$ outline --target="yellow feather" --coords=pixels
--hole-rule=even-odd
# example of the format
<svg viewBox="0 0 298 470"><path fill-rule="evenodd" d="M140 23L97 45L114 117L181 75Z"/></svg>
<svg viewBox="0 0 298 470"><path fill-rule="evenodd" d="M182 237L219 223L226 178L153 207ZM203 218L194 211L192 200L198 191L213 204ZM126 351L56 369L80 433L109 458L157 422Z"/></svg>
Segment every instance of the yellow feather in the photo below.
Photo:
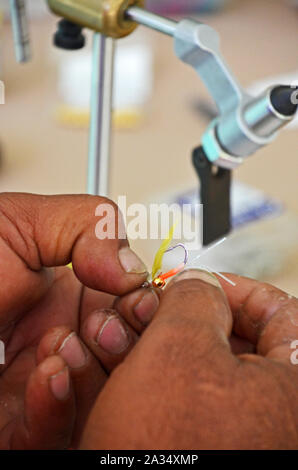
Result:
<svg viewBox="0 0 298 470"><path fill-rule="evenodd" d="M173 238L174 233L177 223L175 223L171 228L167 237L162 243L159 249L156 254L153 265L152 270L152 280L154 279L161 269L162 267L162 263L164 255L167 250L168 249Z"/></svg>

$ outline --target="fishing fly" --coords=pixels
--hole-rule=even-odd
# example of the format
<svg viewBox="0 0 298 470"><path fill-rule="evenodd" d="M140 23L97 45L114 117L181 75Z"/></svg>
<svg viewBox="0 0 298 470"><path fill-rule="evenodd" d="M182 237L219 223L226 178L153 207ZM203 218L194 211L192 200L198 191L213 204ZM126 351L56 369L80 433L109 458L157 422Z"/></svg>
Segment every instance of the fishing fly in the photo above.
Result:
<svg viewBox="0 0 298 470"><path fill-rule="evenodd" d="M191 265L188 266L189 259L189 254L185 244L179 243L173 246L170 246L173 239L175 229L177 225L173 225L169 232L168 236L163 241L155 256L152 268L151 278L151 282L152 286L161 289L165 287L168 280L180 273L187 267L199 267L192 264L202 256L224 242L226 239L226 237L212 245L206 250L198 254L198 256L192 261ZM180 247L184 250L184 258L179 265L164 273L162 271L163 260L165 254L170 252ZM214 273L233 286L236 286L236 284L225 276L219 272L213 271ZM201 268L207 271L212 272L207 266L200 265L200 269Z"/></svg>

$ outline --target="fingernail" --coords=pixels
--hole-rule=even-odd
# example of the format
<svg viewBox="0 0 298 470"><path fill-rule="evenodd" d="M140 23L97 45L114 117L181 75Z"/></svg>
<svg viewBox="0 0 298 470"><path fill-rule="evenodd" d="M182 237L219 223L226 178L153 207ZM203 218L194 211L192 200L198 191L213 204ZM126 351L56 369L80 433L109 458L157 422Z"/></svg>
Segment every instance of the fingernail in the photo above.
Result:
<svg viewBox="0 0 298 470"><path fill-rule="evenodd" d="M197 269L188 269L179 274L174 278L172 282L178 282L183 280L194 279L198 279L221 289L221 286L215 275L205 270L199 269L195 268Z"/></svg>
<svg viewBox="0 0 298 470"><path fill-rule="evenodd" d="M55 376L50 377L50 385L52 392L56 399L61 401L65 399L69 393L70 386L69 373L67 368L64 368L63 370L54 375Z"/></svg>
<svg viewBox="0 0 298 470"><path fill-rule="evenodd" d="M135 253L128 247L124 247L119 250L119 259L122 266L124 270L128 273L140 274L144 274L148 271L145 265Z"/></svg>
<svg viewBox="0 0 298 470"><path fill-rule="evenodd" d="M85 365L86 361L86 357L81 344L75 332L72 332L63 342L58 352L69 366L70 368L75 369L81 368Z"/></svg>
<svg viewBox="0 0 298 470"><path fill-rule="evenodd" d="M154 315L158 309L159 305L159 299L157 294L152 290L146 293L137 305L133 309L135 315L140 322L144 325L148 325L152 319Z"/></svg>
<svg viewBox="0 0 298 470"><path fill-rule="evenodd" d="M109 354L121 354L128 346L130 341L129 338L128 333L123 325L117 316L109 316L106 320L102 326L96 338L96 341L99 346Z"/></svg>

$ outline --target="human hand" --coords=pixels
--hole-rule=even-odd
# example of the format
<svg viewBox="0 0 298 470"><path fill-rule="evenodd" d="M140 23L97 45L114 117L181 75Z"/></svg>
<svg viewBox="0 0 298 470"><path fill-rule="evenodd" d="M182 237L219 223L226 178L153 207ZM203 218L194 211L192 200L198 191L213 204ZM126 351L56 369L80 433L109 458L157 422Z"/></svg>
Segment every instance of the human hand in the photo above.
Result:
<svg viewBox="0 0 298 470"><path fill-rule="evenodd" d="M296 449L298 445L298 367L291 359L293 355L292 343L298 339L298 300L272 286L236 276L228 275L237 284L235 288L225 283L220 284L212 275L196 270L189 270L176 277L162 296L160 306L152 322L135 347L112 375L100 394L90 415L81 444L82 449ZM130 312L125 299L119 301L119 310L129 320ZM230 339L233 331L233 344L238 337L238 354L232 351ZM251 344L256 353L239 351L251 350Z"/></svg>
<svg viewBox="0 0 298 470"><path fill-rule="evenodd" d="M40 196L21 194L1 194L0 200L0 340L4 342L6 351L5 365L0 366L0 448L32 449L53 449L76 445L88 414L109 373L121 362L137 340L137 333L120 318L115 310L111 310L115 295L124 295L142 284L147 276L145 267L129 248L127 240L98 240L95 235L95 210L98 205L109 202L102 198L86 196ZM72 261L74 272L64 266ZM125 299L129 304L129 294Z"/></svg>

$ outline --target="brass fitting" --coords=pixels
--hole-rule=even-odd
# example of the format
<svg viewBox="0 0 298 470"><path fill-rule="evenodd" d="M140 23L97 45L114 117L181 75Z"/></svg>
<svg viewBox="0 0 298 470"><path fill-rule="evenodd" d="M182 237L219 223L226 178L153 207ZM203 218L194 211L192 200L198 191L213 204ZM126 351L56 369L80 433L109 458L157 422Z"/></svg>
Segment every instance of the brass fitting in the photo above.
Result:
<svg viewBox="0 0 298 470"><path fill-rule="evenodd" d="M128 35L136 28L137 24L125 19L125 12L129 6L143 6L145 0L47 0L50 8L57 15L82 26L114 38L120 38Z"/></svg>

